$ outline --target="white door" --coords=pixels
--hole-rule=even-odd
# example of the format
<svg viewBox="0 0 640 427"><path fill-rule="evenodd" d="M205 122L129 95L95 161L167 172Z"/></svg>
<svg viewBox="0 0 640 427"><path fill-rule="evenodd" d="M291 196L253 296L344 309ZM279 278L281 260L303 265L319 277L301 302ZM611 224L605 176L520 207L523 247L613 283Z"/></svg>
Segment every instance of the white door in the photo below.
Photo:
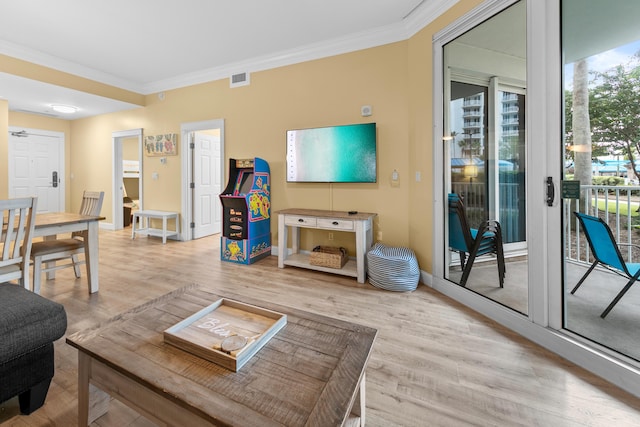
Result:
<svg viewBox="0 0 640 427"><path fill-rule="evenodd" d="M38 213L64 211L64 169L63 160L64 140L61 134L51 132L19 129L21 130L10 130L9 135L8 192L10 198L33 196L38 196Z"/></svg>
<svg viewBox="0 0 640 427"><path fill-rule="evenodd" d="M218 197L221 192L220 153L220 134L213 131L197 131L192 133L193 151L193 238L199 238L221 232L221 205Z"/></svg>

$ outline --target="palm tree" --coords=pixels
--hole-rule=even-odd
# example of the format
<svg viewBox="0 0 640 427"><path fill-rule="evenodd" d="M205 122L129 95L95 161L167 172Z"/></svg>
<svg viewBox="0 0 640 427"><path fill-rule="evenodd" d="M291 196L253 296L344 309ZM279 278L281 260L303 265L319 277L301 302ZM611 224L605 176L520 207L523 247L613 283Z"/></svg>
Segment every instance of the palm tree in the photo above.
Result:
<svg viewBox="0 0 640 427"><path fill-rule="evenodd" d="M573 103L572 126L574 150L575 179L580 181L582 186L591 184L592 170L592 146L589 110L588 65L586 59L581 59L574 64L573 83ZM582 199L581 203L586 203Z"/></svg>

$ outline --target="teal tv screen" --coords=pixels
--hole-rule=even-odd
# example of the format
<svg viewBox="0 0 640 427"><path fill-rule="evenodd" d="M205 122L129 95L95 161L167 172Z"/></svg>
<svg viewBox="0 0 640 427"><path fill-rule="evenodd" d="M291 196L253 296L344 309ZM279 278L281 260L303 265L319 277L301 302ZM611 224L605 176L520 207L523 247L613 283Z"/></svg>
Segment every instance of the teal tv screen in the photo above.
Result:
<svg viewBox="0 0 640 427"><path fill-rule="evenodd" d="M376 135L376 123L369 123L316 128L292 130L287 131L287 151L286 156L287 182L348 182L375 183L377 178Z"/></svg>

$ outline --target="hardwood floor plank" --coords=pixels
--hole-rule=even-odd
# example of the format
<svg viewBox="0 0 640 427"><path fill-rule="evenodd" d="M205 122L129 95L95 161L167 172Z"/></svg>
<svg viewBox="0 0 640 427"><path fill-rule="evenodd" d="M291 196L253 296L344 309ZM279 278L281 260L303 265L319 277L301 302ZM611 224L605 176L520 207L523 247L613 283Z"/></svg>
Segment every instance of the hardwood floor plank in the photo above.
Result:
<svg viewBox="0 0 640 427"><path fill-rule="evenodd" d="M241 299L260 300L360 324L379 330L367 370L366 425L375 427L402 426L640 426L640 400L452 300L422 285L412 293L388 292L346 277L290 267L278 270L276 256L269 257L249 266L220 262L218 237L210 237L188 242L169 241L164 246L159 238L141 237L131 240L129 230L100 232L100 292L88 295L85 275L77 280L70 269L60 270L55 280L42 282L42 295L64 305L68 316L67 335L94 327L121 313L184 286L199 284L203 289ZM56 372L45 405L30 416L14 415L0 419L0 426L77 426L77 352L61 339L55 343ZM150 427L152 423L117 401L112 401L109 412L91 425L100 427L121 426ZM264 355L285 364L308 365L309 355L296 355L289 359ZM274 401L278 399L277 391L263 389L257 372L253 382L257 392L273 393ZM121 341L142 332L132 327L122 331ZM309 369L310 376L321 376L325 370L322 364ZM132 340L130 350L154 354L152 346L137 348ZM326 345L343 345L326 336ZM281 396L296 396L294 386ZM286 355L286 339L277 344ZM165 319L159 330L174 320ZM329 357L321 363L332 363Z"/></svg>

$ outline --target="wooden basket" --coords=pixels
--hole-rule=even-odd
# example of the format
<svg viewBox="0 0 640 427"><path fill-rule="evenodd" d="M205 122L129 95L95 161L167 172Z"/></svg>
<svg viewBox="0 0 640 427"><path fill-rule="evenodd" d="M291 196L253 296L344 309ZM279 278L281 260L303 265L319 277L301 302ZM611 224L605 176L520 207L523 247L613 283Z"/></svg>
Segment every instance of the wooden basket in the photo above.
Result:
<svg viewBox="0 0 640 427"><path fill-rule="evenodd" d="M346 249L342 247L316 246L311 253L309 263L312 265L340 269L345 265L348 259L348 254Z"/></svg>

